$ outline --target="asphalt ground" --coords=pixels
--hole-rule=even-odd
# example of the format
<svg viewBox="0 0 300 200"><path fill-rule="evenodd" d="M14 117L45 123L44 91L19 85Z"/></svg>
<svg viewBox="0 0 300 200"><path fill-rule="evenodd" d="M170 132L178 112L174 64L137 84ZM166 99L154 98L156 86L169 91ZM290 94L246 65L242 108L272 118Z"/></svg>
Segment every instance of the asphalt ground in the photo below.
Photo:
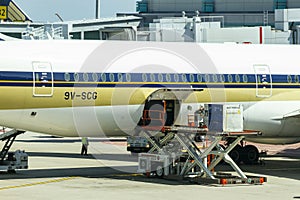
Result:
<svg viewBox="0 0 300 200"><path fill-rule="evenodd" d="M80 155L81 146L81 142L80 138L56 138L45 135L33 133L27 133L18 136L11 150L21 149L26 151L29 156L29 170L18 170L16 174L9 174L4 171L0 173L0 199L20 199L24 200L29 199L70 199L74 200L79 199L146 199L189 199L198 198L213 199L237 199L241 200L246 199L264 200L269 199L275 200L300 199L300 163L299 144L288 146L284 149L271 150L272 146L266 146L270 152L276 152L262 159L261 165L255 165L249 166L241 165L242 170L250 175L259 175L267 177L268 182L261 185L230 185L222 186L193 184L183 181L174 181L162 179L145 177L136 173L137 167L137 157L130 155L126 150L126 144L123 140L115 139L111 141L99 139L90 140L89 155L86 156ZM223 171L231 170L228 165L221 166ZM260 145L260 149L265 148Z"/></svg>

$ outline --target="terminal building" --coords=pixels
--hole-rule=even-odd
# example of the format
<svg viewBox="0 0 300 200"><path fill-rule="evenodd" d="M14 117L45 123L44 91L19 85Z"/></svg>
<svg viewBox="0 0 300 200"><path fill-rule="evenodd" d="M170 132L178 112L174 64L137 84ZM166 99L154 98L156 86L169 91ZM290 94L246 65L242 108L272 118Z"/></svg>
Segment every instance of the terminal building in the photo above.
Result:
<svg viewBox="0 0 300 200"><path fill-rule="evenodd" d="M0 0L0 9L4 9L8 14L4 16L0 19L0 33L16 38L23 39L64 39L99 40L126 40L149 41L176 42L224 43L269 44L300 44L300 0L181 0L137 0L137 13L118 13L117 17L71 21L61 21L53 23L38 23L34 22L12 0Z"/></svg>
<svg viewBox="0 0 300 200"><path fill-rule="evenodd" d="M167 17L180 17L183 10L189 18L190 17L194 16L195 11L199 11L201 16L224 16L224 27L241 26L263 26L269 25L274 26L275 20L275 9L283 9L300 8L300 0L164 0L166 1L158 0L139 0L137 3L137 13L144 18L145 27L155 19L159 19Z"/></svg>
<svg viewBox="0 0 300 200"><path fill-rule="evenodd" d="M300 38L299 26L300 18L300 0L217 0L170 0L166 1L156 0L139 0L137 3L137 10L138 14L135 15L143 18L142 25L144 32L142 35L145 39L148 31L148 40L155 41L169 41L202 42L225 43L223 42L268 44L300 44ZM119 12L118 16L127 15Z"/></svg>

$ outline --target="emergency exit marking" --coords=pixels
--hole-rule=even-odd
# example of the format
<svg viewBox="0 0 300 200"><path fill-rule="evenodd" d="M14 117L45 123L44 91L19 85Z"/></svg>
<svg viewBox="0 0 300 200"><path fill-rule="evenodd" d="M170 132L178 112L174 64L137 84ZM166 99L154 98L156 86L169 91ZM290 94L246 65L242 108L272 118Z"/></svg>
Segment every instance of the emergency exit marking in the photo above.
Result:
<svg viewBox="0 0 300 200"><path fill-rule="evenodd" d="M7 7L5 6L0 6L0 19L7 19Z"/></svg>

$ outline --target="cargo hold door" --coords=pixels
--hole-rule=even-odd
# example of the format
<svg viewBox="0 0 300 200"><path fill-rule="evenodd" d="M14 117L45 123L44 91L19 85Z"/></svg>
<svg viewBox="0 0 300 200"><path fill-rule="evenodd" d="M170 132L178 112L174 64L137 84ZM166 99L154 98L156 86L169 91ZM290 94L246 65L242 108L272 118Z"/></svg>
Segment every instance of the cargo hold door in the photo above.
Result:
<svg viewBox="0 0 300 200"><path fill-rule="evenodd" d="M53 73L51 64L47 62L33 62L33 96L38 97L51 97L53 94Z"/></svg>

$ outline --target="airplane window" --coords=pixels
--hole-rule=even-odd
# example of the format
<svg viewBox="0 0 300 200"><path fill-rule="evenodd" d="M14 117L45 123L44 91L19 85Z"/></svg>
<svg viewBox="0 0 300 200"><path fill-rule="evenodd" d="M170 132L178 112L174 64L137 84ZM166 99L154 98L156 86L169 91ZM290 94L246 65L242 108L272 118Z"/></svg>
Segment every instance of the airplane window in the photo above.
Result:
<svg viewBox="0 0 300 200"><path fill-rule="evenodd" d="M151 82L155 82L155 76L152 72L150 75L150 78Z"/></svg>
<svg viewBox="0 0 300 200"><path fill-rule="evenodd" d="M177 82L179 81L179 75L178 74L174 74L174 81Z"/></svg>
<svg viewBox="0 0 300 200"><path fill-rule="evenodd" d="M101 73L101 78L102 82L106 82L106 74L104 72L102 75Z"/></svg>
<svg viewBox="0 0 300 200"><path fill-rule="evenodd" d="M287 78L288 83L292 83L292 76L290 75L288 75Z"/></svg>
<svg viewBox="0 0 300 200"><path fill-rule="evenodd" d="M296 83L299 83L299 76L297 75L296 74L294 78Z"/></svg>
<svg viewBox="0 0 300 200"><path fill-rule="evenodd" d="M119 73L118 76L118 82L123 82L123 77L121 73Z"/></svg>
<svg viewBox="0 0 300 200"><path fill-rule="evenodd" d="M114 82L115 81L114 78L114 74L112 73L111 72L109 76L110 82Z"/></svg>
<svg viewBox="0 0 300 200"><path fill-rule="evenodd" d="M207 74L205 74L205 82L210 82L210 76Z"/></svg>
<svg viewBox="0 0 300 200"><path fill-rule="evenodd" d="M166 74L166 78L167 82L171 82L171 75L170 74Z"/></svg>
<svg viewBox="0 0 300 200"><path fill-rule="evenodd" d="M225 76L226 75L222 74L220 76L220 81L224 83L225 81Z"/></svg>
<svg viewBox="0 0 300 200"><path fill-rule="evenodd" d="M182 77L182 81L185 82L187 81L186 74L182 74L181 77Z"/></svg>
<svg viewBox="0 0 300 200"><path fill-rule="evenodd" d="M230 74L226 77L228 78L228 82L231 83L233 82L233 78L231 74Z"/></svg>
<svg viewBox="0 0 300 200"><path fill-rule="evenodd" d="M69 73L65 73L64 76L65 81L70 81L70 74Z"/></svg>
<svg viewBox="0 0 300 200"><path fill-rule="evenodd" d="M194 75L195 74L190 74L190 82L195 82Z"/></svg>
<svg viewBox="0 0 300 200"><path fill-rule="evenodd" d="M246 83L248 82L248 77L245 73L243 76L243 82Z"/></svg>
<svg viewBox="0 0 300 200"><path fill-rule="evenodd" d="M237 73L235 76L235 80L238 84L240 81L240 77Z"/></svg>
<svg viewBox="0 0 300 200"><path fill-rule="evenodd" d="M197 77L198 82L202 82L202 75L200 74L198 74Z"/></svg>
<svg viewBox="0 0 300 200"><path fill-rule="evenodd" d="M86 83L87 81L88 83L89 77L88 73L84 73L83 75L83 79Z"/></svg>
<svg viewBox="0 0 300 200"><path fill-rule="evenodd" d="M147 82L147 74L143 73L142 76L142 78L143 82Z"/></svg>
<svg viewBox="0 0 300 200"><path fill-rule="evenodd" d="M127 73L126 76L126 81L129 82L131 81L131 74Z"/></svg>
<svg viewBox="0 0 300 200"><path fill-rule="evenodd" d="M96 82L98 81L98 74L97 73L93 73L92 76L93 81Z"/></svg>
<svg viewBox="0 0 300 200"><path fill-rule="evenodd" d="M158 74L158 78L159 82L163 82L163 75L162 74Z"/></svg>
<svg viewBox="0 0 300 200"><path fill-rule="evenodd" d="M74 73L74 78L75 82L79 82L79 74L78 73Z"/></svg>
<svg viewBox="0 0 300 200"><path fill-rule="evenodd" d="M213 76L213 82L218 82L218 77L215 73Z"/></svg>

